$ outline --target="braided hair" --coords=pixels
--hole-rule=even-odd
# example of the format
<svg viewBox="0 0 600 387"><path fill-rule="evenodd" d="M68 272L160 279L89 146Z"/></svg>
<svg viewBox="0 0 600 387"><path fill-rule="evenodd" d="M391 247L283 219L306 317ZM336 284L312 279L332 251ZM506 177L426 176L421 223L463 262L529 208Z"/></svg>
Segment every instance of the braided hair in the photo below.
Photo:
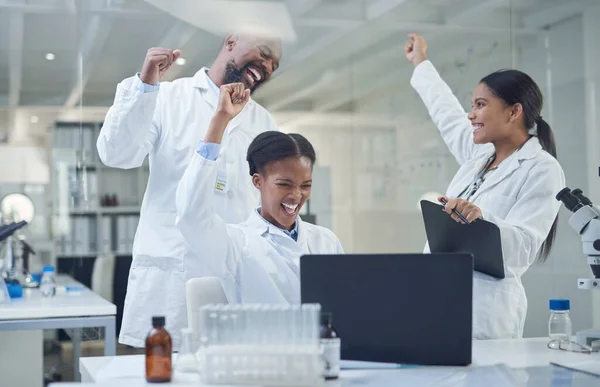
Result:
<svg viewBox="0 0 600 387"><path fill-rule="evenodd" d="M262 173L267 164L271 162L281 160L290 157L306 157L311 161L311 165L315 165L316 157L314 149L310 142L306 138L299 134L287 134L277 131L268 131L260 134L253 140L249 146L247 153L247 159L249 166L249 172L251 176L257 173Z"/></svg>

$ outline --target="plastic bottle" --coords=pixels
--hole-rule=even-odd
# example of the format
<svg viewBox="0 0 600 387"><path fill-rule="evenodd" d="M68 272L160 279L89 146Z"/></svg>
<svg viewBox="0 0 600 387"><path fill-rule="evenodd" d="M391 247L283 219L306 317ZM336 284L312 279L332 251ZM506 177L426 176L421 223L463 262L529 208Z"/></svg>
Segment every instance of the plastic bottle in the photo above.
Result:
<svg viewBox="0 0 600 387"><path fill-rule="evenodd" d="M170 382L172 377L172 340L170 335L165 328L165 316L153 316L152 321L153 328L149 332L146 338L145 345L146 381L150 383L159 383Z"/></svg>
<svg viewBox="0 0 600 387"><path fill-rule="evenodd" d="M340 362L341 340L332 325L332 313L322 313L320 320L320 341L323 351L323 358L325 365L324 376L326 380L336 379L339 377L340 367Z"/></svg>
<svg viewBox="0 0 600 387"><path fill-rule="evenodd" d="M55 296L56 292L56 282L54 276L54 266L43 266L43 274L40 283L40 291L44 297L51 297Z"/></svg>
<svg viewBox="0 0 600 387"><path fill-rule="evenodd" d="M569 314L570 308L570 300L550 300L549 305L551 312L548 325L550 340L560 343L567 343L571 341L572 330L572 326Z"/></svg>

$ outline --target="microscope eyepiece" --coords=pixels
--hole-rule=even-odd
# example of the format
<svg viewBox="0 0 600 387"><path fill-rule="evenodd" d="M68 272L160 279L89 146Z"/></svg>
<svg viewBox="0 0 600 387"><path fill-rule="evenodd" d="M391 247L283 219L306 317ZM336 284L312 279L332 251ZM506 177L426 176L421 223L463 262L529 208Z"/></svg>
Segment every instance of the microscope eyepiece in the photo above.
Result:
<svg viewBox="0 0 600 387"><path fill-rule="evenodd" d="M21 221L17 223L13 223L6 225L4 225L0 226L0 241L2 241L10 236L15 232L21 228L27 225L27 221Z"/></svg>
<svg viewBox="0 0 600 387"><path fill-rule="evenodd" d="M572 194L580 200L582 204L588 206L592 206L593 204L585 195L584 197L582 190L578 188L575 189L571 191L571 195Z"/></svg>
<svg viewBox="0 0 600 387"><path fill-rule="evenodd" d="M566 187L559 192L556 196L557 200L562 202L569 211L575 212L581 208L583 204L578 197L574 195L568 187Z"/></svg>

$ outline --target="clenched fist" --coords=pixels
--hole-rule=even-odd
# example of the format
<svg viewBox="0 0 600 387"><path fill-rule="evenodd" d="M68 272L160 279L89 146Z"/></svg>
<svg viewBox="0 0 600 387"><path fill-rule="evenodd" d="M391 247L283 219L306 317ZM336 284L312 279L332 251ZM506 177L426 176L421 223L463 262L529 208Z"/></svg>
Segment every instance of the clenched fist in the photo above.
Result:
<svg viewBox="0 0 600 387"><path fill-rule="evenodd" d="M181 54L181 50L172 50L165 48L150 48L147 52L140 76L140 78L143 83L153 85L159 82L165 73L178 58Z"/></svg>
<svg viewBox="0 0 600 387"><path fill-rule="evenodd" d="M245 88L244 83L233 83L231 84L227 84L220 87L220 91L218 105L215 114L224 118L230 120L239 114L249 100L250 90Z"/></svg>
<svg viewBox="0 0 600 387"><path fill-rule="evenodd" d="M406 43L404 48L405 54L407 58L415 67L423 61L427 60L426 53L427 48L427 44L424 38L418 34L412 33L408 35L410 40Z"/></svg>

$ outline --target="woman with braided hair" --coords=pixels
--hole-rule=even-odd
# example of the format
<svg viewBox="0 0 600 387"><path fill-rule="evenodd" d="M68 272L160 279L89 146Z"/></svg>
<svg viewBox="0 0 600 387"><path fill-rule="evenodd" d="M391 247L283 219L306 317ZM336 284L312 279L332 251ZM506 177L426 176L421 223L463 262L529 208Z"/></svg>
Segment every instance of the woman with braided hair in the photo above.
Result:
<svg viewBox="0 0 600 387"><path fill-rule="evenodd" d="M194 273L194 266L207 265L221 280L229 303L300 303L299 258L306 254L342 254L343 250L337 237L328 229L303 222L298 213L310 196L312 185L312 172L316 157L314 149L308 140L299 134L286 134L275 131L268 131L260 134L250 144L247 154L250 178L260 193L260 204L245 222L238 224L227 224L215 213L213 193L219 186L217 162L219 155L219 147L229 121L242 110L250 95L240 83L221 87L218 107L204 139L199 145L177 189L177 224L194 254L185 258L185 265Z"/></svg>

